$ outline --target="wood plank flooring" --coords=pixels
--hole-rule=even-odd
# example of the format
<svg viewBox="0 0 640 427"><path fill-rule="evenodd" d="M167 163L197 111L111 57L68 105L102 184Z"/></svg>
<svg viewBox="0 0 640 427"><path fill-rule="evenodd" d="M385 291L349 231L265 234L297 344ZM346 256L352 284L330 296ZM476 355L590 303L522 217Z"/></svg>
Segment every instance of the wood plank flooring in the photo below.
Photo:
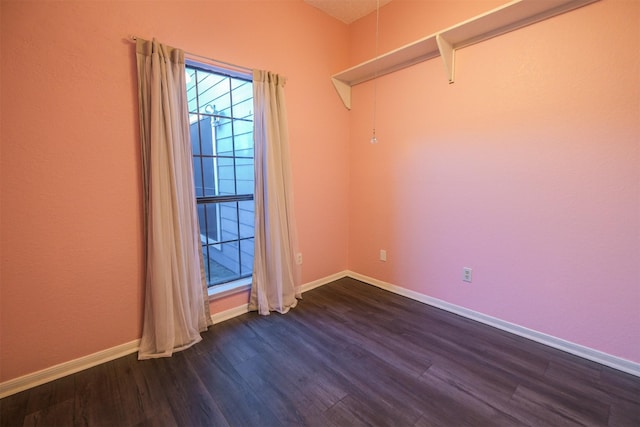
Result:
<svg viewBox="0 0 640 427"><path fill-rule="evenodd" d="M214 326L203 336L203 342L171 358L139 362L134 354L0 400L0 425L5 426L387 426L640 426L640 378L635 377L353 280L346 278L305 293L303 301L286 315L273 314L265 317L250 313Z"/></svg>

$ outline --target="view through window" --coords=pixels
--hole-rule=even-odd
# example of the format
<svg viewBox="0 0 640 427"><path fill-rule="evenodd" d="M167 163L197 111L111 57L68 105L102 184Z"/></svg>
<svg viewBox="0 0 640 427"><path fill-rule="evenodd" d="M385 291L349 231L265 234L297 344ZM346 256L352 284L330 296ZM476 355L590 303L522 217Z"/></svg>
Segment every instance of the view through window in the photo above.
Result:
<svg viewBox="0 0 640 427"><path fill-rule="evenodd" d="M235 281L252 275L254 248L254 156L253 129L253 86L250 76L215 68L189 61L186 67L186 85L192 146L194 176L201 240L208 287Z"/></svg>

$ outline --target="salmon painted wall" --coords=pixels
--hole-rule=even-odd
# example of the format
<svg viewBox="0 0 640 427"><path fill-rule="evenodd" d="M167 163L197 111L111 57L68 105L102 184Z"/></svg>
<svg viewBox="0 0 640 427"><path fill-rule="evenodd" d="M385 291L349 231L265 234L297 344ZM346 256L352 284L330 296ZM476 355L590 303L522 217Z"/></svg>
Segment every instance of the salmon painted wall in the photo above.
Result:
<svg viewBox="0 0 640 427"><path fill-rule="evenodd" d="M347 263L347 162L348 118L327 76L347 63L347 26L323 14L299 0L271 1L145 2L141 1L103 2L71 1L58 2L1 0L2 89L1 94L2 272L0 318L0 381L4 381L140 338L143 300L143 259L140 169L134 44L125 39L131 34L160 41L194 53L250 67L267 69L288 76L286 88L293 162L295 201L301 249L304 254L303 283L346 269ZM214 303L215 312L240 304L243 295Z"/></svg>
<svg viewBox="0 0 640 427"><path fill-rule="evenodd" d="M604 0L456 52L456 83L448 85L441 59L437 58L377 79L377 145L370 145L373 83L355 86L352 95L350 154L349 267L353 271L485 314L635 362L640 361L640 1ZM464 2L421 2L397 0L380 9L380 53L455 24L448 18L468 19L483 11ZM351 27L351 65L371 56L372 43L353 43L373 37L372 15ZM463 266L473 268L473 284L464 284L461 279ZM428 9L448 11L440 26ZM388 262L378 261L379 249L387 249Z"/></svg>

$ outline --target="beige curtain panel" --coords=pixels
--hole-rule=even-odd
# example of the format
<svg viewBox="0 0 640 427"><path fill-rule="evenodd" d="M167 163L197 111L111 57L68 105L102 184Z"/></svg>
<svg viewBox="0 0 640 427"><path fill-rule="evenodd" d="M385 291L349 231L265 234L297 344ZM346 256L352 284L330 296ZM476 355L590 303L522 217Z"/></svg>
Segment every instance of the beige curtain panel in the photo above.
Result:
<svg viewBox="0 0 640 427"><path fill-rule="evenodd" d="M143 333L139 351L139 359L171 356L174 352L187 348L201 340L200 333L211 324L202 257L194 188L186 94L184 52L153 41L136 40L141 143L142 152L146 249L146 280Z"/></svg>
<svg viewBox="0 0 640 427"><path fill-rule="evenodd" d="M276 74L265 71L253 70L254 98L255 186L255 241L253 283L251 291L249 309L256 310L262 315L266 315L273 311L285 314L290 308L295 307L300 296L299 285L299 267L295 262L295 253L297 249L297 240L293 209L293 197L285 100L284 93L285 78Z"/></svg>

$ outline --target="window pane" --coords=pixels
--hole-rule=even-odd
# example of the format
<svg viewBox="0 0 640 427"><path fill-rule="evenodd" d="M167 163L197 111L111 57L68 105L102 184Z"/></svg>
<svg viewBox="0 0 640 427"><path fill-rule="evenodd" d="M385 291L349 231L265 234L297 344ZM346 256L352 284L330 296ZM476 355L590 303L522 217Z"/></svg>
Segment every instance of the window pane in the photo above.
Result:
<svg viewBox="0 0 640 427"><path fill-rule="evenodd" d="M252 116L253 103L253 99L247 99L239 103L236 103L233 107L234 118L240 119L244 119L249 118Z"/></svg>
<svg viewBox="0 0 640 427"><path fill-rule="evenodd" d="M249 201L242 201L238 203L239 219L239 228L240 238L253 237L254 235L255 225L254 201L253 200Z"/></svg>
<svg viewBox="0 0 640 427"><path fill-rule="evenodd" d="M205 155L215 155L214 134L212 126L212 118L207 116L200 116L199 127L199 131L202 154Z"/></svg>
<svg viewBox="0 0 640 427"><path fill-rule="evenodd" d="M210 283L220 283L236 279L240 277L240 267L239 260L238 241L235 241L227 243L219 244L210 246L208 263L210 278Z"/></svg>
<svg viewBox="0 0 640 427"><path fill-rule="evenodd" d="M197 112L196 82L196 70L187 68L185 71L186 73L185 77L186 81L187 94L188 110L190 112Z"/></svg>
<svg viewBox="0 0 640 427"><path fill-rule="evenodd" d="M233 156L233 133L232 122L230 119L220 118L216 127L215 131L216 139L216 147L217 155L224 156Z"/></svg>
<svg viewBox="0 0 640 427"><path fill-rule="evenodd" d="M207 197L219 195L218 189L217 170L217 158L207 157L209 158L202 158L202 165L203 187L203 196Z"/></svg>
<svg viewBox="0 0 640 427"><path fill-rule="evenodd" d="M191 114L189 115L190 123L190 136L192 147L192 155L200 155L200 141L198 121L198 115Z"/></svg>
<svg viewBox="0 0 640 427"><path fill-rule="evenodd" d="M224 109L228 110L230 106L229 81L228 77L205 72L198 70L198 80L199 112L203 113L228 115L228 112L225 114Z"/></svg>
<svg viewBox="0 0 640 427"><path fill-rule="evenodd" d="M221 236L220 241L234 240L238 239L238 206L237 202L232 202L228 203L221 203L219 204L221 228Z"/></svg>
<svg viewBox="0 0 640 427"><path fill-rule="evenodd" d="M206 219L206 242L208 244L220 241L219 236L219 219L218 221L219 216L218 211L219 207L214 203L210 203L205 205Z"/></svg>
<svg viewBox="0 0 640 427"><path fill-rule="evenodd" d="M201 204L198 204L197 207L198 216L200 233L200 241L202 244L206 244L206 232L205 209L205 205Z"/></svg>
<svg viewBox="0 0 640 427"><path fill-rule="evenodd" d="M204 195L203 188L202 174L201 159L200 157L194 157L193 159L194 181L196 197L201 197Z"/></svg>
<svg viewBox="0 0 640 427"><path fill-rule="evenodd" d="M254 250L254 239L240 240L241 256L241 275L249 275L253 272Z"/></svg>
<svg viewBox="0 0 640 427"><path fill-rule="evenodd" d="M237 78L231 78L231 89L234 90L240 87L240 86L247 85L249 86L249 90L252 97L252 82L249 80L245 80Z"/></svg>
<svg viewBox="0 0 640 427"><path fill-rule="evenodd" d="M227 117L231 117L231 99L230 97L228 81L225 79L210 87L205 93L200 96L200 112L203 113L213 114Z"/></svg>
<svg viewBox="0 0 640 427"><path fill-rule="evenodd" d="M186 84L192 145L194 177L200 233L208 285L212 286L250 276L253 268L254 201L233 201L234 196L253 194L254 179L253 104L253 85L248 75L246 79L227 76L214 70L204 70L207 66L203 64L200 68L186 67ZM226 202L217 201L218 196L226 198ZM215 199L204 201L205 197Z"/></svg>
<svg viewBox="0 0 640 427"><path fill-rule="evenodd" d="M197 205L200 234L200 242L204 245L217 243L219 241L218 237L219 233L218 218L218 209L215 203L210 203L208 204L199 204Z"/></svg>
<svg viewBox="0 0 640 427"><path fill-rule="evenodd" d="M236 195L236 188L234 164L234 158L223 158L217 158L218 170L218 175L219 195Z"/></svg>
<svg viewBox="0 0 640 427"><path fill-rule="evenodd" d="M205 270L205 279L207 282L207 286L210 286L212 283L209 272L210 271L209 266L209 246L207 245L202 245L203 259L204 266Z"/></svg>
<svg viewBox="0 0 640 427"><path fill-rule="evenodd" d="M234 105L233 106L233 117L237 119L242 118L252 118L253 102L253 92L252 83L236 79L232 79L232 97Z"/></svg>
<svg viewBox="0 0 640 427"><path fill-rule="evenodd" d="M254 143L253 136L253 123L239 120L234 120L234 128L235 156L248 157L254 157L253 150Z"/></svg>
<svg viewBox="0 0 640 427"><path fill-rule="evenodd" d="M254 190L254 167L253 159L236 158L236 182L237 194L253 194Z"/></svg>

